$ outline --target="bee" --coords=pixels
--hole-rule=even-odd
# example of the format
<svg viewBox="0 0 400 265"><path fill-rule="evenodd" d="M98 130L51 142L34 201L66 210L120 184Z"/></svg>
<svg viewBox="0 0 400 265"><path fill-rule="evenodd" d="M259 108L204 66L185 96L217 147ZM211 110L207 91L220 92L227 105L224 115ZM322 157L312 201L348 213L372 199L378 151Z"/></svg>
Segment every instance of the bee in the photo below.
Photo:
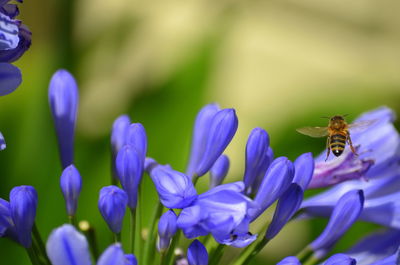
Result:
<svg viewBox="0 0 400 265"><path fill-rule="evenodd" d="M368 126L375 122L373 120L363 121L358 122L350 124L347 123L344 118L347 115L337 115L327 119L329 119L329 123L327 127L304 127L295 130L302 134L312 137L327 137L327 141L326 145L327 149L327 155L325 161L327 160L331 151L336 157L340 156L343 152L345 148L347 142L351 150L357 157L358 155L352 143L350 135L349 129L364 129Z"/></svg>

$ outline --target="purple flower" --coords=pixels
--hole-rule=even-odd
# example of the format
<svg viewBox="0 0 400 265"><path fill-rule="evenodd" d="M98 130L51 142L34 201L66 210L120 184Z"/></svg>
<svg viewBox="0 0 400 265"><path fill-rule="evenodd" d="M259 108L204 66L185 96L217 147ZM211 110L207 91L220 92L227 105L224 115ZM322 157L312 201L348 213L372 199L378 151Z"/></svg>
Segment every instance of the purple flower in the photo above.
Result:
<svg viewBox="0 0 400 265"><path fill-rule="evenodd" d="M357 264L362 265L366 265L378 263L388 257L395 255L397 251L400 244L400 231L393 229L389 229L385 230L380 230L369 235L363 238L346 253L357 260Z"/></svg>
<svg viewBox="0 0 400 265"><path fill-rule="evenodd" d="M207 265L208 263L208 253L204 245L197 240L195 240L189 245L187 253L187 257L189 264L190 265Z"/></svg>
<svg viewBox="0 0 400 265"><path fill-rule="evenodd" d="M279 265L301 265L301 264L297 257L293 256L288 256L290 257L287 257L282 260L278 263L276 264Z"/></svg>
<svg viewBox="0 0 400 265"><path fill-rule="evenodd" d="M228 184L220 185L198 196L192 205L183 209L178 217L177 223L178 228L182 229L187 238L193 238L199 236L203 236L211 233L219 243L231 245L242 245L244 240L248 244L255 240L255 236L249 238L248 229L248 211L255 207L254 203L242 193L244 188L243 182L237 182ZM246 235L242 232L245 231Z"/></svg>
<svg viewBox="0 0 400 265"><path fill-rule="evenodd" d="M10 210L12 219L14 224L17 237L20 244L27 248L31 246L31 233L34 222L36 215L37 201L38 199L36 190L31 186L19 186L13 188L10 193Z"/></svg>
<svg viewBox="0 0 400 265"><path fill-rule="evenodd" d="M146 157L147 149L147 138L145 130L142 124L138 123L134 123L129 126L127 137L127 142L125 142L135 148L139 156L141 157L142 161L144 161Z"/></svg>
<svg viewBox="0 0 400 265"><path fill-rule="evenodd" d="M295 170L295 174L293 180L293 182L299 184L303 191L307 189L311 180L313 176L314 170L314 160L311 153L304 153L297 158L294 163Z"/></svg>
<svg viewBox="0 0 400 265"><path fill-rule="evenodd" d="M76 122L78 103L78 88L74 78L67 70L58 70L53 76L50 82L49 89L49 99L50 105L58 140L60 156L63 168L65 168L73 163L74 141L75 126Z"/></svg>
<svg viewBox="0 0 400 265"><path fill-rule="evenodd" d="M206 145L205 150L201 159L195 172L197 176L201 176L208 172L212 166L228 145L232 139L237 129L238 125L238 120L234 109L224 109L217 112L212 119L209 128L207 128L207 134Z"/></svg>
<svg viewBox="0 0 400 265"><path fill-rule="evenodd" d="M196 119L194 126L192 141L191 152L186 172L186 173L191 179L195 174L198 166L202 158L205 151L207 141L207 137L209 129L211 125L212 120L214 116L220 109L217 104L210 104L203 107L199 112Z"/></svg>
<svg viewBox="0 0 400 265"><path fill-rule="evenodd" d="M332 256L328 259L325 261L324 265L356 265L356 260L347 255L339 253Z"/></svg>
<svg viewBox="0 0 400 265"><path fill-rule="evenodd" d="M117 234L121 232L122 227L123 219L125 215L126 208L128 201L128 197L125 191L115 186L106 186L108 187L103 187L100 191L98 205L99 210L105 221L112 232Z"/></svg>
<svg viewBox="0 0 400 265"><path fill-rule="evenodd" d="M192 204L192 203L197 197L197 193L192 182L189 177L184 174L174 170L167 166L158 165L152 168L150 172L150 176L154 183L161 202L165 207L170 208L184 208Z"/></svg>
<svg viewBox="0 0 400 265"><path fill-rule="evenodd" d="M119 151L127 142L128 132L130 123L131 123L130 119L128 115L122 115L115 119L115 120L112 127L111 136L111 153L112 169L113 175L116 179L118 177L115 162L116 157Z"/></svg>
<svg viewBox="0 0 400 265"><path fill-rule="evenodd" d="M16 67L10 64L10 63L15 61L23 55L26 50L30 47L31 41L31 33L26 26L21 23L21 21L14 19L19 13L17 5L8 3L9 1L5 0L0 3L0 21L1 25L0 32L0 76L1 74L0 83L0 96L6 95L14 91L21 83L22 79L20 70Z"/></svg>
<svg viewBox="0 0 400 265"><path fill-rule="evenodd" d="M136 258L135 255L131 254L126 254L125 257L128 263L127 265L137 265L138 263Z"/></svg>
<svg viewBox="0 0 400 265"><path fill-rule="evenodd" d="M267 171L264 177L256 195L254 199L255 203L259 204L259 207L250 212L251 221L255 220L258 216L262 214L269 206L283 194L292 182L294 175L294 167L292 162L285 157L279 157L272 162Z"/></svg>
<svg viewBox="0 0 400 265"><path fill-rule="evenodd" d="M260 128L254 128L251 132L248 139L246 146L246 158L244 178L245 190L246 194L254 194L255 183L258 179L262 179L268 167L272 160L272 157L269 156L269 137L266 131Z"/></svg>
<svg viewBox="0 0 400 265"><path fill-rule="evenodd" d="M85 236L79 233L72 225L66 224L52 231L47 241L46 247L46 251L52 265L70 265L74 264L85 265L91 265L91 261L89 251L88 244Z"/></svg>
<svg viewBox="0 0 400 265"><path fill-rule="evenodd" d="M364 197L362 190L354 190L347 193L341 197L334 208L334 209L327 225L321 235L310 244L310 247L314 250L316 258L321 258L326 255L326 254L336 242L351 226L357 219L361 213L362 209L363 209Z"/></svg>
<svg viewBox="0 0 400 265"><path fill-rule="evenodd" d="M82 182L81 177L78 171L75 166L72 164L64 169L60 179L60 185L66 204L67 212L69 216L74 216L76 212L78 202L78 198L80 194Z"/></svg>
<svg viewBox="0 0 400 265"><path fill-rule="evenodd" d="M229 159L226 155L221 155L217 160L212 167L210 171L210 188L212 188L221 184L226 176L228 172L230 164Z"/></svg>
<svg viewBox="0 0 400 265"><path fill-rule="evenodd" d="M3 135L0 131L0 151L4 150L6 147L6 143Z"/></svg>
<svg viewBox="0 0 400 265"><path fill-rule="evenodd" d="M279 198L275 212L272 220L270 224L266 233L266 238L270 240L276 236L286 223L290 220L300 207L303 197L303 191L301 187L296 183L292 183L284 194Z"/></svg>
<svg viewBox="0 0 400 265"><path fill-rule="evenodd" d="M119 179L123 188L126 192L128 196L128 207L132 209L136 208L137 203L138 191L139 186L142 179L143 172L144 162L139 155L136 150L136 149L129 145L125 145L118 153L116 160L116 166Z"/></svg>
<svg viewBox="0 0 400 265"><path fill-rule="evenodd" d="M125 265L127 264L127 260L125 257L121 244L117 243L108 247L99 258L97 265Z"/></svg>
<svg viewBox="0 0 400 265"><path fill-rule="evenodd" d="M168 210L170 211L165 212L161 217L158 224L158 232L159 238L158 247L159 251L163 251L169 248L171 238L174 236L177 230L177 217L173 210Z"/></svg>
<svg viewBox="0 0 400 265"><path fill-rule="evenodd" d="M12 220L9 202L5 200L0 198L0 237L3 237L5 234L8 228L14 225Z"/></svg>

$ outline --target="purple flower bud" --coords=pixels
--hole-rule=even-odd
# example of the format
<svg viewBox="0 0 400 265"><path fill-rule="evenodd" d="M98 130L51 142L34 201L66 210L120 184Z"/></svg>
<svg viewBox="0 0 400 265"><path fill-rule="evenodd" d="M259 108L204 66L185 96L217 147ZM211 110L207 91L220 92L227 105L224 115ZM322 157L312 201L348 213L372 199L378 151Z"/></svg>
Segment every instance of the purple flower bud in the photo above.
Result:
<svg viewBox="0 0 400 265"><path fill-rule="evenodd" d="M78 102L78 88L74 78L67 70L58 70L53 76L50 82L49 89L49 100L52 114L57 135L60 155L63 168L65 168L73 163L74 139L75 126L77 114Z"/></svg>
<svg viewBox="0 0 400 265"><path fill-rule="evenodd" d="M99 210L105 221L112 232L117 234L121 232L123 220L125 214L126 208L128 201L128 197L125 191L115 186L106 186L108 187L103 187L100 191L98 205Z"/></svg>
<svg viewBox="0 0 400 265"><path fill-rule="evenodd" d="M352 258L347 255L339 253L332 256L328 259L326 261L324 264L325 265L356 265L356 260Z"/></svg>
<svg viewBox="0 0 400 265"><path fill-rule="evenodd" d="M5 139L2 133L0 131L0 151L4 150L6 148L6 144Z"/></svg>
<svg viewBox="0 0 400 265"><path fill-rule="evenodd" d="M293 256L288 256L290 257L287 257L282 260L278 263L276 264L279 265L301 265L301 264L297 257Z"/></svg>
<svg viewBox="0 0 400 265"><path fill-rule="evenodd" d="M268 156L267 152L269 147L269 137L266 131L260 128L254 128L251 132L248 139L246 146L246 158L244 178L245 187L245 193L249 194L253 193L251 189L253 185L257 178L264 176L267 169L271 161L265 160Z"/></svg>
<svg viewBox="0 0 400 265"><path fill-rule="evenodd" d="M202 159L206 147L207 137L212 120L214 116L220 109L217 104L208 104L201 109L196 118L193 134L192 142L190 159L187 168L186 173L191 179L195 175L195 171Z"/></svg>
<svg viewBox="0 0 400 265"><path fill-rule="evenodd" d="M65 168L62 173L60 180L60 185L66 204L67 212L69 216L74 216L76 212L78 202L78 198L80 194L82 182L81 177L78 171L75 166L71 164L71 165Z"/></svg>
<svg viewBox="0 0 400 265"><path fill-rule="evenodd" d="M136 208L137 203L138 189L142 178L143 172L144 161L140 157L137 152L133 147L129 145L125 145L118 153L116 160L116 165L117 171L121 184L123 188L126 192L128 196L128 208L132 209Z"/></svg>
<svg viewBox="0 0 400 265"><path fill-rule="evenodd" d="M201 176L208 172L217 159L223 152L232 139L237 129L238 125L238 120L234 109L223 109L216 113L212 120L209 128L206 129L208 130L205 150L197 168L195 172L197 176Z"/></svg>
<svg viewBox="0 0 400 265"><path fill-rule="evenodd" d="M228 172L230 164L229 159L226 155L221 155L212 167L210 171L210 188L212 188L221 184L226 176Z"/></svg>
<svg viewBox="0 0 400 265"><path fill-rule="evenodd" d="M189 264L190 265L207 265L208 263L208 254L206 249L202 243L196 239L189 245L187 253L187 257Z"/></svg>
<svg viewBox="0 0 400 265"><path fill-rule="evenodd" d="M283 195L279 198L275 212L272 220L270 224L266 233L266 238L270 240L276 236L286 223L290 220L300 207L303 197L303 191L301 187L296 183L292 183Z"/></svg>
<svg viewBox="0 0 400 265"><path fill-rule="evenodd" d="M134 123L129 126L127 138L127 144L128 144L135 148L139 156L141 157L142 161L144 161L146 157L147 149L147 138L145 130L142 124L138 123Z"/></svg>
<svg viewBox="0 0 400 265"><path fill-rule="evenodd" d="M18 25L16 21L11 19L7 16L2 13L0 13L0 21L2 25L2 27L0 27L0 33L2 37L0 39L0 50L8 50L15 49L17 46L19 42L19 38L18 34L19 32Z"/></svg>
<svg viewBox="0 0 400 265"><path fill-rule="evenodd" d="M261 172L264 172L261 174L256 175L256 177L254 181L249 190L251 190L251 195L256 195L264 178L266 171L267 170ZM274 160L274 155L273 151L271 147L268 147L268 149L263 161L262 160L261 164L266 165L268 165L267 169L268 168L273 160Z"/></svg>
<svg viewBox="0 0 400 265"><path fill-rule="evenodd" d="M126 265L127 260L126 260L121 244L117 243L108 247L102 254L99 258L97 265Z"/></svg>
<svg viewBox="0 0 400 265"><path fill-rule="evenodd" d="M297 158L294 163L295 171L293 182L299 184L303 191L306 190L310 182L313 175L314 169L314 160L312 154L313 153L304 153Z"/></svg>
<svg viewBox="0 0 400 265"><path fill-rule="evenodd" d="M145 158L144 166L144 170L148 173L156 166L159 164L152 158L148 157Z"/></svg>
<svg viewBox="0 0 400 265"><path fill-rule="evenodd" d="M10 193L10 207L12 219L15 225L18 240L20 244L27 248L31 246L31 233L35 218L36 214L37 202L38 199L36 190L31 186L19 186L13 188Z"/></svg>
<svg viewBox="0 0 400 265"><path fill-rule="evenodd" d="M315 252L315 256L321 259L342 236L351 226L357 219L361 213L363 208L364 199L363 190L354 190L348 192L341 197L337 203L334 209L327 225L321 235L310 244L310 246Z"/></svg>
<svg viewBox="0 0 400 265"><path fill-rule="evenodd" d="M16 67L8 63L0 62L0 76L2 77L0 80L0 96L3 96L8 94L12 92L21 84L22 80L22 76L20 70ZM5 51L0 51L0 53L3 52Z"/></svg>
<svg viewBox="0 0 400 265"><path fill-rule="evenodd" d="M131 254L126 254L125 257L128 262L128 264L126 265L137 265L138 263L136 258L135 255Z"/></svg>
<svg viewBox="0 0 400 265"><path fill-rule="evenodd" d="M260 207L250 212L250 216L252 221L260 215L276 200L283 194L292 182L294 175L294 167L292 162L285 157L279 157L273 161L267 171L256 195L254 200Z"/></svg>
<svg viewBox="0 0 400 265"><path fill-rule="evenodd" d="M131 123L130 119L128 115L121 115L114 121L111 134L111 142L112 152L115 157L119 151L127 142L129 127Z"/></svg>
<svg viewBox="0 0 400 265"><path fill-rule="evenodd" d="M91 260L88 247L88 244L85 236L80 233L71 225L67 224L53 230L48 239L46 245L46 251L52 265L69 265L73 264L86 265L91 265Z"/></svg>
<svg viewBox="0 0 400 265"><path fill-rule="evenodd" d="M9 202L5 200L0 198L0 237L4 236L4 235L6 231L9 227L14 225L12 220L10 206Z"/></svg>
<svg viewBox="0 0 400 265"><path fill-rule="evenodd" d="M184 174L174 170L166 166L156 166L151 170L150 175L154 183L158 193L161 202L165 207L170 208L184 208L190 205L197 197L197 193L195 188L189 177Z"/></svg>
<svg viewBox="0 0 400 265"><path fill-rule="evenodd" d="M161 217L158 224L158 232L159 238L158 247L159 251L163 251L167 249L169 246L171 238L174 236L177 230L177 217L173 210L168 210L170 211L165 212Z"/></svg>

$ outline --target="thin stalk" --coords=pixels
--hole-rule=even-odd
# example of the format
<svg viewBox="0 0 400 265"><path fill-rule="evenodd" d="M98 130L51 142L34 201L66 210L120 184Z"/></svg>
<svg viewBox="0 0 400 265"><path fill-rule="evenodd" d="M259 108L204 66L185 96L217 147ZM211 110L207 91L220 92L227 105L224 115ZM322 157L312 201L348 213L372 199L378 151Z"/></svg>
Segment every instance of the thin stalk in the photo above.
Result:
<svg viewBox="0 0 400 265"><path fill-rule="evenodd" d="M149 231L149 236L145 243L144 254L144 262L140 264L149 264L149 260L152 255L155 251L156 233L156 227L157 221L161 215L163 210L163 206L159 201L156 209L152 218L151 225Z"/></svg>
<svg viewBox="0 0 400 265"><path fill-rule="evenodd" d="M164 251L163 250L160 254L160 265L165 265L169 264L167 262L166 256L166 252Z"/></svg>
<svg viewBox="0 0 400 265"><path fill-rule="evenodd" d="M301 262L303 262L307 260L313 252L313 250L308 246L307 246L299 252L296 256L299 260Z"/></svg>
<svg viewBox="0 0 400 265"><path fill-rule="evenodd" d="M70 224L76 227L77 227L76 217L74 216L68 215L68 219Z"/></svg>
<svg viewBox="0 0 400 265"><path fill-rule="evenodd" d="M306 265L314 265L319 263L319 258L318 258L313 255L311 255L306 261L301 264Z"/></svg>
<svg viewBox="0 0 400 265"><path fill-rule="evenodd" d="M262 249L268 242L269 241L265 236L261 239L263 240L258 241L255 245L251 245L246 248L240 255L237 260L232 264L236 265L240 265L249 264L249 263Z"/></svg>
<svg viewBox="0 0 400 265"><path fill-rule="evenodd" d="M138 198L137 207L136 212L137 210L136 219L136 223L135 242L135 252L134 252L138 260L142 260L142 250L143 252L142 244L143 240L142 239L142 206L143 202L142 197L143 192L142 192L144 184L140 184L139 188L138 189Z"/></svg>
<svg viewBox="0 0 400 265"><path fill-rule="evenodd" d="M136 209L131 209L130 227L130 236L131 248L131 253L135 253L135 233L136 227L135 229L136 223Z"/></svg>
<svg viewBox="0 0 400 265"><path fill-rule="evenodd" d="M209 263L209 265L214 265L219 264L219 262L221 259L223 255L226 245L222 244L219 244L216 249L212 252Z"/></svg>
<svg viewBox="0 0 400 265"><path fill-rule="evenodd" d="M95 260L97 260L99 256L98 248L97 243L95 229L90 225L88 221L81 221L79 224L79 226L80 230L84 233L89 242L90 250Z"/></svg>
<svg viewBox="0 0 400 265"><path fill-rule="evenodd" d="M39 260L42 264L51 264L47 256L46 249L38 229L35 223L34 223L32 231L32 243L34 247L35 250L37 250L37 252L36 254Z"/></svg>
<svg viewBox="0 0 400 265"><path fill-rule="evenodd" d="M121 242L121 233L113 233L114 237L114 239L115 243L120 242Z"/></svg>
<svg viewBox="0 0 400 265"><path fill-rule="evenodd" d="M179 230L178 231L172 239L171 243L168 250L166 259L168 263L166 264L169 265L173 265L175 260L175 249L178 244L180 240L181 234L182 236L182 232L183 231Z"/></svg>
<svg viewBox="0 0 400 265"><path fill-rule="evenodd" d="M32 264L33 265L42 265L39 261L38 257L33 247L32 246L28 248L26 248L26 250Z"/></svg>

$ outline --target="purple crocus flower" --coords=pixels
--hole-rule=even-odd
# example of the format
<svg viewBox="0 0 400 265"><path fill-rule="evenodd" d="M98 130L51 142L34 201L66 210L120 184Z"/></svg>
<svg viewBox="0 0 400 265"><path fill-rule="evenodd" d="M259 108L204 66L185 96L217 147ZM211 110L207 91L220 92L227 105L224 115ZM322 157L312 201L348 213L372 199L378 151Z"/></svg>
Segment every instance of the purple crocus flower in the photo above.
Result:
<svg viewBox="0 0 400 265"><path fill-rule="evenodd" d="M6 148L6 144L5 139L2 133L0 131L0 151L4 150Z"/></svg>
<svg viewBox="0 0 400 265"><path fill-rule="evenodd" d="M124 254L121 244L117 243L116 244L110 245L102 254L99 258L97 265L127 265L127 260Z"/></svg>
<svg viewBox="0 0 400 265"><path fill-rule="evenodd" d="M276 236L286 223L290 220L300 207L303 197L303 191L301 187L296 183L292 183L283 195L279 198L275 212L272 220L270 224L266 233L265 237L269 240Z"/></svg>
<svg viewBox="0 0 400 265"><path fill-rule="evenodd" d="M357 264L362 265L366 265L378 263L383 260L396 254L399 246L400 246L400 230L390 229L386 229L382 230L379 230L363 238L346 253L357 260Z"/></svg>
<svg viewBox="0 0 400 265"><path fill-rule="evenodd" d="M301 264L297 257L293 256L288 256L290 257L287 257L282 260L278 263L276 264L279 265L301 265Z"/></svg>
<svg viewBox="0 0 400 265"><path fill-rule="evenodd" d="M351 226L357 219L361 213L362 209L363 209L364 197L362 190L354 190L347 193L341 197L334 208L334 209L327 225L321 235L310 244L311 249L315 252L315 256L318 258L324 257L331 248L342 236Z"/></svg>
<svg viewBox="0 0 400 265"><path fill-rule="evenodd" d="M123 188L126 192L128 196L128 208L132 209L136 208L137 204L138 190L140 183L142 179L143 172L144 162L140 156L137 152L135 148L129 145L125 145L118 153L116 160L116 166L119 179Z"/></svg>
<svg viewBox="0 0 400 265"><path fill-rule="evenodd" d="M190 206L197 197L197 193L195 188L188 176L180 172L176 171L172 169L168 166L159 165L153 167L149 173L152 180L156 188L161 202L165 207L170 208L184 208Z"/></svg>
<svg viewBox="0 0 400 265"><path fill-rule="evenodd" d="M259 204L259 208L254 209L250 214L251 221L255 220L258 216L262 214L267 208L283 194L292 182L294 175L294 164L285 157L279 157L272 162L267 171L264 177L256 195L254 199L255 203Z"/></svg>
<svg viewBox="0 0 400 265"><path fill-rule="evenodd" d="M159 251L165 251L169 247L171 239L175 234L177 230L177 217L173 210L168 210L170 211L165 212L161 217L158 224L158 233L159 237L158 246L157 246Z"/></svg>
<svg viewBox="0 0 400 265"><path fill-rule="evenodd" d="M251 132L248 139L246 146L246 157L244 178L245 189L245 193L249 195L254 193L255 182L260 178L264 177L265 173L269 166L272 160L272 157L270 157L268 152L269 148L269 137L266 131L260 128L254 128Z"/></svg>
<svg viewBox="0 0 400 265"><path fill-rule="evenodd" d="M212 188L221 184L226 176L228 172L230 164L229 159L226 155L221 155L212 167L210 171L210 188Z"/></svg>
<svg viewBox="0 0 400 265"><path fill-rule="evenodd" d="M52 114L57 135L60 156L63 168L65 168L73 163L74 151L74 137L77 114L78 102L78 88L74 78L67 70L58 70L53 76L50 82L49 89L49 100Z"/></svg>
<svg viewBox="0 0 400 265"><path fill-rule="evenodd" d="M17 237L20 244L27 248L31 246L31 233L36 215L37 201L38 201L37 194L36 190L31 186L19 186L13 188L10 193L10 209L12 220L14 224Z"/></svg>
<svg viewBox="0 0 400 265"><path fill-rule="evenodd" d="M340 253L339 253L332 256L325 261L324 265L355 265L357 264L355 259L350 257L350 256Z"/></svg>
<svg viewBox="0 0 400 265"><path fill-rule="evenodd" d="M195 240L189 245L187 253L187 257L189 264L190 265L207 265L208 263L208 254L207 250L201 242L197 240Z"/></svg>
<svg viewBox="0 0 400 265"><path fill-rule="evenodd" d="M78 202L78 198L80 194L82 182L81 177L78 171L75 166L72 164L64 169L60 179L60 185L66 204L67 212L69 216L74 216L76 212Z"/></svg>
<svg viewBox="0 0 400 265"><path fill-rule="evenodd" d="M203 107L199 112L197 116L195 121L193 133L192 140L191 152L186 172L186 175L192 178L196 174L196 170L202 158L205 151L207 141L207 137L209 129L210 128L212 119L216 113L220 110L219 106L216 104L210 104Z"/></svg>
<svg viewBox="0 0 400 265"><path fill-rule="evenodd" d="M5 0L0 3L0 21L1 25L0 32L1 37L0 44L0 96L6 95L14 91L21 83L22 79L20 70L16 67L10 64L20 58L30 46L31 42L31 33L26 26L21 23L21 21L14 19L19 13L17 5L8 3L9 1Z"/></svg>
<svg viewBox="0 0 400 265"><path fill-rule="evenodd" d="M88 244L85 236L80 233L71 225L67 224L53 230L48 239L46 245L46 251L48 256L50 260L53 265L71 265L75 264L84 265L92 265L91 261Z"/></svg>
<svg viewBox="0 0 400 265"><path fill-rule="evenodd" d="M103 187L100 191L98 205L99 210L105 221L112 232L117 234L121 232L122 227L123 219L125 215L127 203L128 203L128 197L125 191L121 189L116 186L106 186L108 187Z"/></svg>

